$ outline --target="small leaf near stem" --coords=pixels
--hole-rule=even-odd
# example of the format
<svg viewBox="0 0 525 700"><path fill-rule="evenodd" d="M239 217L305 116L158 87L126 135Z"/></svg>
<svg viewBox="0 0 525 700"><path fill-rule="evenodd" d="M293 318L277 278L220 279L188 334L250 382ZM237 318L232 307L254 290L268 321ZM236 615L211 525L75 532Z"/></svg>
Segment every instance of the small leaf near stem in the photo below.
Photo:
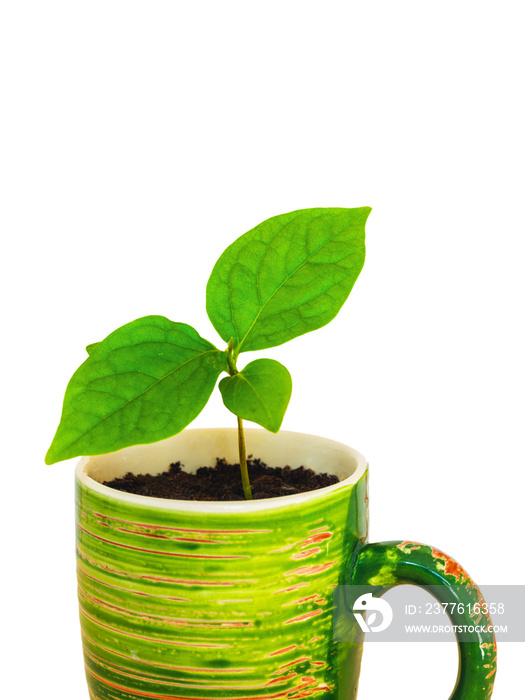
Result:
<svg viewBox="0 0 525 700"><path fill-rule="evenodd" d="M253 500L249 478L246 456L246 449L243 423L242 419L238 417L237 419L238 431L239 462L241 471L241 477L244 494L246 500ZM238 373L234 357L233 346L233 339L229 340L227 349L225 353L227 359L228 371L229 375L233 376Z"/></svg>
<svg viewBox="0 0 525 700"><path fill-rule="evenodd" d="M252 421L275 433L279 431L291 396L292 388L292 380L289 372L283 365L274 360L261 358L253 361L232 376L225 377L219 382L219 387L225 406L239 418Z"/></svg>

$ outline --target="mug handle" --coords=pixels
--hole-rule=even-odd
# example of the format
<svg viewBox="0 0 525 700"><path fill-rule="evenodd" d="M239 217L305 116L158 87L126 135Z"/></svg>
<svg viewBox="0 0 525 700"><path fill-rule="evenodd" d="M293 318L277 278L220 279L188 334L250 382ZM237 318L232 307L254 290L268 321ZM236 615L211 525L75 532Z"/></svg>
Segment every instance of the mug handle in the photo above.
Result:
<svg viewBox="0 0 525 700"><path fill-rule="evenodd" d="M404 584L425 586L440 603L454 603L447 612L452 624L460 626L478 625L486 629L477 633L477 642L465 641L469 634L461 630L455 631L459 649L459 669L455 688L449 700L487 700L491 698L496 670L497 648L491 618L480 590L460 564L439 550L420 543L405 541L391 541L364 545L357 555L351 581L352 585L369 585L385 587L379 595L394 586ZM474 614L471 610L477 604L486 612L478 612L478 606Z"/></svg>

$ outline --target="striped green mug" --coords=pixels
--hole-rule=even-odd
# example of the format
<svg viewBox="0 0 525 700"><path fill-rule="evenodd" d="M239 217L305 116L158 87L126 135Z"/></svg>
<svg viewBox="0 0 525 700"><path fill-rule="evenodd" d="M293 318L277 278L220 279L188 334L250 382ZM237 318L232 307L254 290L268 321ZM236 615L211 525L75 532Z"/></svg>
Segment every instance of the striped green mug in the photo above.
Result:
<svg viewBox="0 0 525 700"><path fill-rule="evenodd" d="M81 627L87 679L91 700L199 700L221 698L244 700L297 699L311 696L352 700L356 697L363 643L361 627L355 623L352 641L335 643L332 632L333 590L340 584L384 584L384 591L395 584L441 584L436 590L458 590L463 601L479 600L480 592L458 564L434 548L398 542L367 544L367 463L363 456L346 446L323 438L285 431L275 434L256 429L247 431L248 451L271 465L301 466L338 475L340 482L309 493L245 502L195 502L152 498L119 492L100 483L128 472L157 474L179 459L190 472L221 457L236 462L236 431L228 429L194 429L158 443L132 447L111 454L81 459L76 470L78 584ZM490 697L494 678L496 649L492 634L475 643L460 643L460 669L452 700L483 700ZM455 613L454 624L468 623L468 614Z"/></svg>

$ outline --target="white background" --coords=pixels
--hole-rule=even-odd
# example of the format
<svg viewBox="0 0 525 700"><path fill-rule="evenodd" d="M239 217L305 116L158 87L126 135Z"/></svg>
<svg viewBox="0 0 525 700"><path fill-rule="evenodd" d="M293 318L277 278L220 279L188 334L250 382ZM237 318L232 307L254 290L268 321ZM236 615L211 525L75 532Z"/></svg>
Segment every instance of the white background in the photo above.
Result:
<svg viewBox="0 0 525 700"><path fill-rule="evenodd" d="M3 302L2 383L4 440L2 565L2 637L8 638L10 697L44 697L51 687L54 700L87 700L76 605L73 506L73 461L48 467L42 461L58 422L66 381L85 358L84 347L138 316L158 313L194 325L204 337L220 342L205 314L204 288L215 259L233 239L270 216L303 207L372 205L367 232L367 263L348 302L332 325L265 353L289 366L295 387L283 428L324 435L352 445L368 456L371 470L371 539L418 539L456 556L480 584L524 583L523 548L524 470L524 194L523 7L519 1L480 1L258 2L14 1L3 3L0 18L2 297ZM365 647L359 700L388 698L446 700L457 675L455 645L372 645ZM502 644L494 700L515 697L522 687L523 645ZM194 426L234 425L234 420L215 395Z"/></svg>

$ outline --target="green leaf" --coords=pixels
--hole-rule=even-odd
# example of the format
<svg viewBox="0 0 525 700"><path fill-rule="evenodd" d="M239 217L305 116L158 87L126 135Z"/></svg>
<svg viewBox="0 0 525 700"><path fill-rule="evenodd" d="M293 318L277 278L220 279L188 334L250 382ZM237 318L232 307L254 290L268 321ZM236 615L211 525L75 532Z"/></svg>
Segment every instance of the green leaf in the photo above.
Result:
<svg viewBox="0 0 525 700"><path fill-rule="evenodd" d="M368 206L354 209L332 208L320 208L295 211L268 219L239 238L225 250L217 262L208 281L206 301L208 316L225 343L232 339L235 353L272 347L324 326L335 317L347 298L364 264L365 252L365 223L371 210Z"/></svg>
<svg viewBox="0 0 525 700"><path fill-rule="evenodd" d="M292 380L287 368L275 360L267 359L258 359L248 364L242 371L221 380L219 386L225 406L238 417L255 422L272 432L278 432L285 414L291 395L292 387Z"/></svg>
<svg viewBox="0 0 525 700"><path fill-rule="evenodd" d="M87 359L74 374L67 387L60 425L46 457L47 465L76 456L107 453L135 444L152 443L169 437L181 431L197 416L205 405L221 372L227 370L225 354L203 338L189 325L173 322L163 316L147 316L122 326L96 345Z"/></svg>
<svg viewBox="0 0 525 700"><path fill-rule="evenodd" d="M89 345L85 348L87 353L90 355L92 354L94 350L100 343L97 342Z"/></svg>

